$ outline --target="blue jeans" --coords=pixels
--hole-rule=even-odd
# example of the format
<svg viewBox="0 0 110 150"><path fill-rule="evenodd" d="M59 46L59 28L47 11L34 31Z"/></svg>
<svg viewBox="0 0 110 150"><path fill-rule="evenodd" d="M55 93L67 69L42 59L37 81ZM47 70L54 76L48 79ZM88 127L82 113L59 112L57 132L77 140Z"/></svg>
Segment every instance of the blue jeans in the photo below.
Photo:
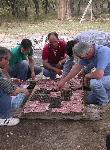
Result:
<svg viewBox="0 0 110 150"><path fill-rule="evenodd" d="M56 73L52 70L45 68L43 70L43 75L46 77L48 77L53 80L56 78ZM50 64L54 67L57 65L54 64Z"/></svg>
<svg viewBox="0 0 110 150"><path fill-rule="evenodd" d="M14 109L20 108L23 103L26 99L26 98L25 94L21 93L19 93L12 101L12 97L8 94L6 93L2 90L0 90L0 118L3 118L4 119L12 117L11 110Z"/></svg>
<svg viewBox="0 0 110 150"><path fill-rule="evenodd" d="M94 104L104 105L108 103L110 100L110 75L106 76L105 76L98 80L96 79L91 79L90 81L90 85L91 91L88 97L88 103L91 104L91 103Z"/></svg>
<svg viewBox="0 0 110 150"><path fill-rule="evenodd" d="M4 90L0 90L0 118L7 119L5 118L10 118L11 116L11 96L3 91Z"/></svg>
<svg viewBox="0 0 110 150"><path fill-rule="evenodd" d="M69 73L73 66L75 64L74 59L73 57L71 57L67 58L67 59L63 66L63 75L65 76Z"/></svg>
<svg viewBox="0 0 110 150"><path fill-rule="evenodd" d="M20 62L11 67L10 72L10 76L16 78L26 81L27 79L31 78L31 72L29 66L29 64L27 60L24 60ZM40 73L41 73L42 70L39 66L38 68L35 64L34 69L36 75Z"/></svg>

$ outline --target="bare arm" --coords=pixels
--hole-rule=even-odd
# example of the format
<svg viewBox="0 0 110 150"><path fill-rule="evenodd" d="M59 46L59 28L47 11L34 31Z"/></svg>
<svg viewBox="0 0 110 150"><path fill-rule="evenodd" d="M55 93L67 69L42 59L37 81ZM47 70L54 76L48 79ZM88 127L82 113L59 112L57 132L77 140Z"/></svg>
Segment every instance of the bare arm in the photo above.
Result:
<svg viewBox="0 0 110 150"><path fill-rule="evenodd" d="M61 65L64 64L67 58L65 58L59 61L61 64Z"/></svg>
<svg viewBox="0 0 110 150"><path fill-rule="evenodd" d="M51 66L48 62L48 58L47 60L43 60L43 63L44 67L45 67L51 70L55 71L55 67Z"/></svg>
<svg viewBox="0 0 110 150"><path fill-rule="evenodd" d="M67 82L71 79L75 77L81 70L81 69L84 67L79 64L75 64L72 68L68 75L60 80L59 84L58 85L58 89L62 88L66 82Z"/></svg>
<svg viewBox="0 0 110 150"><path fill-rule="evenodd" d="M104 70L96 70L96 71L86 74L84 80L84 84L87 85L88 85L88 82L92 79L99 79L103 77L104 75Z"/></svg>
<svg viewBox="0 0 110 150"><path fill-rule="evenodd" d="M33 56L28 56L29 62L29 66L32 74L34 71L34 61L32 57Z"/></svg>

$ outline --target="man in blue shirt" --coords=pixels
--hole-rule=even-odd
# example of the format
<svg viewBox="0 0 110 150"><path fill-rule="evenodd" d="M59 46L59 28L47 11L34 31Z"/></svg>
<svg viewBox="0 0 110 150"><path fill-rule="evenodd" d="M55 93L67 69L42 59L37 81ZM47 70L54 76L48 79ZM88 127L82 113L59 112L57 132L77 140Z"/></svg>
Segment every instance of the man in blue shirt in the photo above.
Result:
<svg viewBox="0 0 110 150"><path fill-rule="evenodd" d="M76 43L81 42L86 42L91 44L95 44L102 45L110 47L110 34L109 32L105 32L96 30L89 30L87 31L81 32L81 33L73 37L73 40L67 42L67 46L66 50L69 57L66 61L63 68L63 76L65 76L69 73L71 69L74 64L73 60L74 60L72 49L75 45Z"/></svg>
<svg viewBox="0 0 110 150"><path fill-rule="evenodd" d="M106 46L91 44L89 44L84 42L80 42L76 44L73 49L75 55L80 58L80 62L77 64L75 64L70 72L65 78L61 79L58 85L58 88L61 88L65 83L66 82L73 78L86 66L89 71L84 77L84 84L86 85L90 84L91 92L88 97L88 103L91 104L91 103L94 104L104 105L108 103L110 99L110 48L109 48ZM94 67L95 68L94 71L91 72L91 71Z"/></svg>

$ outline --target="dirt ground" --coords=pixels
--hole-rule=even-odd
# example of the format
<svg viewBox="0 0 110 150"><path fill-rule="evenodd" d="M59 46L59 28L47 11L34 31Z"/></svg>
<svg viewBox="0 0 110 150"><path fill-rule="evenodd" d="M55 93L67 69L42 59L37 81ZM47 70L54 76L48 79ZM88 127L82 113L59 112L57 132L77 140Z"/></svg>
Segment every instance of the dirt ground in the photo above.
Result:
<svg viewBox="0 0 110 150"><path fill-rule="evenodd" d="M105 145L105 138L107 133L110 128L110 124L108 120L107 122L108 118L107 120L97 121L81 121L63 120L21 120L20 124L16 126L12 127L0 127L0 150L106 150Z"/></svg>
<svg viewBox="0 0 110 150"><path fill-rule="evenodd" d="M22 119L20 123L16 126L12 127L0 127L0 150L106 150L105 143L106 134L110 131L110 110L108 110L108 112L104 115L102 120L98 121L82 121L62 120L38 120L40 119L34 120L30 120ZM6 40L5 35L1 34L3 35L0 35L0 39L1 45L6 46L8 45L10 47L12 46L24 36L22 34L19 39L18 36L11 37L11 41L8 35Z"/></svg>

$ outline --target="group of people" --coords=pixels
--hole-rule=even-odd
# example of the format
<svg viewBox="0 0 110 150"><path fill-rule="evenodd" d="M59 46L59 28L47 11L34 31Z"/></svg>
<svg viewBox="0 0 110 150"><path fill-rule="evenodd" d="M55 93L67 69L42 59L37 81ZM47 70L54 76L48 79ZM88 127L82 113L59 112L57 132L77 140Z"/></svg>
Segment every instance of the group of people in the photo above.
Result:
<svg viewBox="0 0 110 150"><path fill-rule="evenodd" d="M6 119L10 119L11 106L11 96L18 88L17 93L25 89L21 89L17 86L12 83L11 78L16 78L24 82L30 78L35 79L36 75L42 72L44 76L52 79L56 79L56 75L62 75L60 80L57 85L59 91L64 85L67 82L72 78L73 78L77 75L80 79L82 76L85 87L90 85L91 91L88 97L88 104L92 104L105 105L109 102L110 98L110 58L109 60L110 52L110 33L93 30L83 32L76 36L73 40L66 42L64 40L60 40L57 33L53 32L49 33L47 37L48 41L45 45L42 51L42 57L43 69L37 66L34 62L33 56L34 52L33 50L32 43L29 39L23 39L21 43L16 47L11 49L11 51L4 47L0 47L0 104L0 116L1 120L0 121L0 125L5 125L5 122L12 122ZM79 62L75 62L75 57L79 58ZM5 109L9 109L6 112ZM7 71L7 76L5 75ZM5 100L2 99L6 99L6 105ZM10 108L7 108L8 105ZM28 91L22 91L27 92Z"/></svg>
<svg viewBox="0 0 110 150"><path fill-rule="evenodd" d="M17 95L22 92L26 97L29 96L29 91L26 89L20 87L19 84L13 82L12 78L16 78L20 82L26 82L26 80L30 78L35 79L36 75L42 72L45 77L49 77L53 80L56 79L56 75L62 75L60 80L57 84L58 90L62 88L66 82L75 77L83 78L83 85L88 86L92 89L88 96L88 104L92 104L105 105L110 101L110 34L106 32L103 32L92 30L83 32L70 41L66 42L64 40L60 40L57 33L53 32L49 33L47 37L48 39L48 43L46 43L42 51L42 57L43 69L35 64L33 57L34 52L32 46L32 42L28 39L23 39L21 43L14 48L10 50L4 47L0 47L0 126L11 126L16 125L20 122L19 118L14 118L11 113L12 107L12 95ZM110 135L107 135L107 147L110 148ZM78 56L79 61L77 62L73 59Z"/></svg>

